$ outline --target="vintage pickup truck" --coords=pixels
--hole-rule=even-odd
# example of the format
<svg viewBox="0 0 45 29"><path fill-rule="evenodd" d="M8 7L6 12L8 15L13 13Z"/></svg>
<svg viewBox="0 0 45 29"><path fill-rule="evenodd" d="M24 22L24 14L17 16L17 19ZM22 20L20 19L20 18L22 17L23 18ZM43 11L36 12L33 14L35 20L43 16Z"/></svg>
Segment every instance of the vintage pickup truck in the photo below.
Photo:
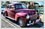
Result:
<svg viewBox="0 0 45 29"><path fill-rule="evenodd" d="M6 9L5 12L5 17L11 18L10 19L15 21L18 22L19 25L22 26L30 25L37 24L40 22L41 22L41 20L39 16L39 15L35 9L28 9L25 4L21 3L18 3L14 4L9 4Z"/></svg>

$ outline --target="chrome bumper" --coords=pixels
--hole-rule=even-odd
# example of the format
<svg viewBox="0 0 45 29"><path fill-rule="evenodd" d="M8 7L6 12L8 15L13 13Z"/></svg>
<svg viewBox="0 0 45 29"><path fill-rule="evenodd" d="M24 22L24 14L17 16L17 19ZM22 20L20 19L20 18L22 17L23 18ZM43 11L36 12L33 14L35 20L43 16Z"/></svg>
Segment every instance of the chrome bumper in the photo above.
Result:
<svg viewBox="0 0 45 29"><path fill-rule="evenodd" d="M36 22L33 21L32 24L30 20L29 23L28 22L27 26L32 25L34 25L34 22L35 24L41 21L39 20L41 19L37 19Z"/></svg>

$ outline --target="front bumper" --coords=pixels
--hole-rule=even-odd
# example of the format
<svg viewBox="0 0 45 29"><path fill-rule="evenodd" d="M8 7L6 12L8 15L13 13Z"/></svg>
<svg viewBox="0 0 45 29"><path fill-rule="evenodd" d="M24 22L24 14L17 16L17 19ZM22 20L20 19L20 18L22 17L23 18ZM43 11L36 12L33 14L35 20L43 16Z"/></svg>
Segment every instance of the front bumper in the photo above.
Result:
<svg viewBox="0 0 45 29"><path fill-rule="evenodd" d="M35 21L33 20L34 21L29 20L29 23L28 21L27 26L36 24L40 22L42 20L40 19L36 19Z"/></svg>

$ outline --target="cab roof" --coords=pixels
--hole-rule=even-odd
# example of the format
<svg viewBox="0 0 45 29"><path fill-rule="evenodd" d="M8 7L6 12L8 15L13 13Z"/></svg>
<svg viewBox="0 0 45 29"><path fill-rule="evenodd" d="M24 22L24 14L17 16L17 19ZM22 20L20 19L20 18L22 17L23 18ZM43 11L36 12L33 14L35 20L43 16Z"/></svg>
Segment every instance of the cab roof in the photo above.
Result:
<svg viewBox="0 0 45 29"><path fill-rule="evenodd" d="M23 3L10 3L12 4L7 4L10 5L21 4L25 4Z"/></svg>

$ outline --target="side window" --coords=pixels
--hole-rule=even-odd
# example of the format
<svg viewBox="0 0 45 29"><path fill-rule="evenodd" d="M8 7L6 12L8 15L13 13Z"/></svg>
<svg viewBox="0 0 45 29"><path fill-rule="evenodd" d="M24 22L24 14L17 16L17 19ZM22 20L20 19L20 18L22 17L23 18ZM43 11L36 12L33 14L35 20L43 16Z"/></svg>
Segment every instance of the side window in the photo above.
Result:
<svg viewBox="0 0 45 29"><path fill-rule="evenodd" d="M10 5L9 8L11 10L15 10L14 6L12 5Z"/></svg>
<svg viewBox="0 0 45 29"><path fill-rule="evenodd" d="M9 6L6 6L6 8L9 8Z"/></svg>

